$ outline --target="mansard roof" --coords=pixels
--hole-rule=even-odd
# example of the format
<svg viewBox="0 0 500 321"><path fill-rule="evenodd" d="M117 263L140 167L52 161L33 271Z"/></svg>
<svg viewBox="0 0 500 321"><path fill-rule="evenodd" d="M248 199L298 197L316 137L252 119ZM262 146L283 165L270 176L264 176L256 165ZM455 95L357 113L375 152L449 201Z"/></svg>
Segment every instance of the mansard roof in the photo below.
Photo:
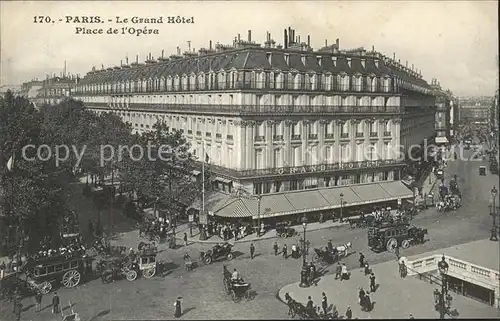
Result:
<svg viewBox="0 0 500 321"><path fill-rule="evenodd" d="M305 51L298 51L286 49L246 47L248 48L237 48L216 53L212 53L200 56L193 56L167 60L148 64L133 64L130 68L96 71L90 72L81 80L81 84L91 84L107 82L121 82L129 80L141 80L179 75L179 76L203 73L234 70L242 71L261 70L269 71L276 70L287 72L293 69L301 73L308 72L322 73L327 72L334 74L344 73L351 74L360 74L365 76L374 74L378 76L393 75L405 80L427 87L429 86L425 80L415 77L396 64L387 66L382 59L371 56L363 56L346 53L332 53ZM365 59L365 67L361 64L361 59ZM378 60L378 68L375 64L374 58ZM318 63L318 57L321 57L321 64ZM336 59L335 65L331 59ZM351 61L349 66L348 59ZM288 58L284 59L286 54Z"/></svg>

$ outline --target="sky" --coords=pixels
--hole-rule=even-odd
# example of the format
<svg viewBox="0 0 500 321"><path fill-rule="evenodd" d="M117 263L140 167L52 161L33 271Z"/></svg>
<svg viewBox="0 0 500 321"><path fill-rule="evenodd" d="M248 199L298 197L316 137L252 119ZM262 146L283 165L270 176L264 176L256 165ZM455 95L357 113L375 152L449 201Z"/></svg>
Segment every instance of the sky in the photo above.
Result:
<svg viewBox="0 0 500 321"><path fill-rule="evenodd" d="M252 30L252 39L263 44L268 30L276 42L283 44L283 29L291 26L304 42L310 34L312 47L318 48L324 45L326 38L331 45L339 37L341 49L363 47L381 52L391 57L396 53L396 58L420 70L425 80L438 79L442 87L451 90L458 96L493 95L498 85L498 14L497 1L307 1L183 1L137 1L53 1L0 1L0 85L15 85L34 78L43 79L50 73L61 74L66 60L68 72L84 75L94 67L98 68L118 65L128 57L131 63L138 54L141 62L150 53L157 58L164 49L166 57L175 53L177 45L184 51L188 48L187 41L191 41L191 48L208 47L209 40L229 45L238 34L246 39L248 30ZM159 34L130 35L105 34L111 28L121 31L121 27L157 29ZM136 17L163 17L164 24L138 23L116 23L117 15L120 19ZM66 16L100 16L104 23L85 24L80 22L66 23ZM166 16L194 17L194 24L166 24ZM76 27L103 30L104 34L76 34ZM35 23L35 16L49 17L55 23Z"/></svg>

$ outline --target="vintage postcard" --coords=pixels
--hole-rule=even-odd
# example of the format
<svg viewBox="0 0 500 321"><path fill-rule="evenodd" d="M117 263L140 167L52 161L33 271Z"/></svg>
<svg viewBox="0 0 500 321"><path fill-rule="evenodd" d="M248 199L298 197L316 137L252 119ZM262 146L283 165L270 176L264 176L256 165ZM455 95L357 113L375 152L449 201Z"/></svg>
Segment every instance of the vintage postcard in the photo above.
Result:
<svg viewBox="0 0 500 321"><path fill-rule="evenodd" d="M486 1L199 1L1 1L0 9L0 320L53 320L288 319L393 319L500 318L498 130L498 2Z"/></svg>

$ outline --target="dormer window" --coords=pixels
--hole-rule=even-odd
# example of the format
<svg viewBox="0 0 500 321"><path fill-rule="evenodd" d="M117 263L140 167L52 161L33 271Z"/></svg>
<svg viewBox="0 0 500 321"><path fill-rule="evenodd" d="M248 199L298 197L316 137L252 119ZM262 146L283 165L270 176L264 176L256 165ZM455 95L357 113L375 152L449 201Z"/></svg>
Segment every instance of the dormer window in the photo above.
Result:
<svg viewBox="0 0 500 321"><path fill-rule="evenodd" d="M332 62L335 67L337 64L337 57L333 56L332 58Z"/></svg>
<svg viewBox="0 0 500 321"><path fill-rule="evenodd" d="M347 58L347 63L350 69L351 65L351 58Z"/></svg>
<svg viewBox="0 0 500 321"><path fill-rule="evenodd" d="M302 63L305 67L306 61L306 56L302 55L301 58Z"/></svg>
<svg viewBox="0 0 500 321"><path fill-rule="evenodd" d="M284 54L284 58L287 65L289 65L289 54Z"/></svg>
<svg viewBox="0 0 500 321"><path fill-rule="evenodd" d="M379 68L379 61L380 60L376 59L374 61L376 68Z"/></svg>
<svg viewBox="0 0 500 321"><path fill-rule="evenodd" d="M320 67L322 64L322 57L321 56L317 56L317 63Z"/></svg>
<svg viewBox="0 0 500 321"><path fill-rule="evenodd" d="M271 64L272 54L273 53L270 52L266 53L266 57L269 63L270 64Z"/></svg>
<svg viewBox="0 0 500 321"><path fill-rule="evenodd" d="M363 68L366 68L366 60L365 59L361 59L361 64Z"/></svg>

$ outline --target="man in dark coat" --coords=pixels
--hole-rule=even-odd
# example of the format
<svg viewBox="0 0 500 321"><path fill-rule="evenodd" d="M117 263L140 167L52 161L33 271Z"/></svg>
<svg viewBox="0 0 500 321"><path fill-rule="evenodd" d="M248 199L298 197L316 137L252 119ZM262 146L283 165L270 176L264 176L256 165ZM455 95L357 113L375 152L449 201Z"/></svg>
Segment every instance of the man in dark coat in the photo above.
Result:
<svg viewBox="0 0 500 321"><path fill-rule="evenodd" d="M348 319L352 319L352 311L350 306L348 306L345 314L345 318Z"/></svg>
<svg viewBox="0 0 500 321"><path fill-rule="evenodd" d="M286 260L288 258L287 251L287 245L285 244L284 243L282 251L283 255L283 256Z"/></svg>
<svg viewBox="0 0 500 321"><path fill-rule="evenodd" d="M308 301L306 306L306 310L310 313L311 313L316 310L314 310L314 306L311 296L308 296Z"/></svg>
<svg viewBox="0 0 500 321"><path fill-rule="evenodd" d="M253 242L250 244L250 254L252 260L254 258L255 248Z"/></svg>
<svg viewBox="0 0 500 321"><path fill-rule="evenodd" d="M274 255L277 256L278 252L278 243L275 241L273 245Z"/></svg>
<svg viewBox="0 0 500 321"><path fill-rule="evenodd" d="M35 309L37 313L41 311L42 301L43 296L41 292L39 290L35 296L36 309L35 307Z"/></svg>
<svg viewBox="0 0 500 321"><path fill-rule="evenodd" d="M177 319L178 318L182 315L182 306L181 308L182 297L178 297L175 303L174 304L175 310L174 315Z"/></svg>
<svg viewBox="0 0 500 321"><path fill-rule="evenodd" d="M375 292L376 290L376 279L373 272L372 274L371 272L370 279L370 290L371 292Z"/></svg>
<svg viewBox="0 0 500 321"><path fill-rule="evenodd" d="M56 291L53 296L52 303L52 312L55 314L60 313L60 299Z"/></svg>
<svg viewBox="0 0 500 321"><path fill-rule="evenodd" d="M358 295L359 303L362 307L364 302L365 296L365 292L361 286L359 289Z"/></svg>
<svg viewBox="0 0 500 321"><path fill-rule="evenodd" d="M327 315L328 302L325 292L323 292L322 295L322 308L325 316L326 315Z"/></svg>
<svg viewBox="0 0 500 321"><path fill-rule="evenodd" d="M19 321L20 319L23 306L21 300L16 300L14 307L14 311L16 316L16 321Z"/></svg>
<svg viewBox="0 0 500 321"><path fill-rule="evenodd" d="M359 260L360 268L363 268L364 266L365 260L365 256L361 253L360 252Z"/></svg>

